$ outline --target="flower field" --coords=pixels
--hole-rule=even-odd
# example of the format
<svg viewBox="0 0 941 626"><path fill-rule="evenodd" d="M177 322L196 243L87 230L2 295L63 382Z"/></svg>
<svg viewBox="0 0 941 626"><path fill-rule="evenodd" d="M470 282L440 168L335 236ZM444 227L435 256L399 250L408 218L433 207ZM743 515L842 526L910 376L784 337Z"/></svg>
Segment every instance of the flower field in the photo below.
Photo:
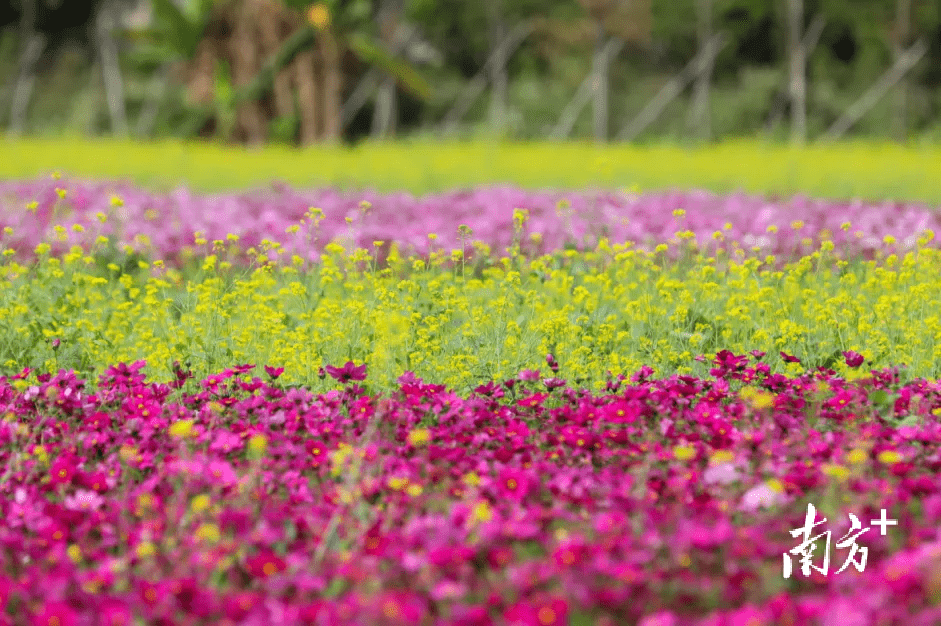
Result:
<svg viewBox="0 0 941 626"><path fill-rule="evenodd" d="M671 625L931 625L941 623L941 422L941 291L938 210L929 202L847 201L699 191L533 191L507 186L419 195L278 187L239 193L149 192L133 185L48 177L0 186L0 515L0 624L63 626L173 624Z"/></svg>

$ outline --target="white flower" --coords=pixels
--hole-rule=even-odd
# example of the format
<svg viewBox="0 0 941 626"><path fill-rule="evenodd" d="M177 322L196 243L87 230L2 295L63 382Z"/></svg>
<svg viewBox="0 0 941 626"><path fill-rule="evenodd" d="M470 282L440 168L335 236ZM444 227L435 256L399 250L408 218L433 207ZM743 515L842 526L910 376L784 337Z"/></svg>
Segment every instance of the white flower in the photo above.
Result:
<svg viewBox="0 0 941 626"><path fill-rule="evenodd" d="M67 497L64 502L66 508L73 510L95 510L104 502L104 498L95 492L88 490L78 490L74 496Z"/></svg>
<svg viewBox="0 0 941 626"><path fill-rule="evenodd" d="M726 462L708 467L703 474L703 481L708 484L729 484L737 481L741 478L738 470L732 462Z"/></svg>
<svg viewBox="0 0 941 626"><path fill-rule="evenodd" d="M763 482L745 493L741 504L741 508L747 511L755 511L760 508L769 508L784 503L786 499L783 493L773 488L767 482Z"/></svg>

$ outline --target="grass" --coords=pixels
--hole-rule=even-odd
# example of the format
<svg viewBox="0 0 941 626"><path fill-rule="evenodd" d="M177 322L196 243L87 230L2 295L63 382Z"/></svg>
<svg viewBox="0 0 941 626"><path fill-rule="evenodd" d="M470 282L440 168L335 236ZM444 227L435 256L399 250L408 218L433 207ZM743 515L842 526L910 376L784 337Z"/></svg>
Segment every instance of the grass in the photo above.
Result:
<svg viewBox="0 0 941 626"><path fill-rule="evenodd" d="M200 192L237 191L281 181L304 188L331 186L349 190L408 191L419 195L453 188L502 183L531 188L579 189L596 186L615 188L636 186L643 190L703 188L722 193L738 190L769 195L806 195L829 198L857 197L870 200L912 200L941 205L941 188L936 183L937 166L941 159L938 146L871 143L845 143L798 148L749 140L696 148L673 145L595 145L588 143L457 143L403 142L298 150L282 147L268 147L257 150L196 143L141 143L115 140L9 139L0 142L0 179L27 179L57 171L80 177L128 180L159 192L185 184Z"/></svg>

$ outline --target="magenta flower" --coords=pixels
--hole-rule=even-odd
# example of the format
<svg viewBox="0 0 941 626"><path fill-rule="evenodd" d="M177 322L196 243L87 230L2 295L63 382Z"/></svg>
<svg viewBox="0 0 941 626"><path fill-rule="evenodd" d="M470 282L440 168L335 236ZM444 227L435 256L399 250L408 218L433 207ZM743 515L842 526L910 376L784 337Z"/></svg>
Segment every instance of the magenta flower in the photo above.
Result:
<svg viewBox="0 0 941 626"><path fill-rule="evenodd" d="M520 602L511 606L504 611L503 617L508 625L517 626L563 626L568 624L568 606L564 599L552 599L544 602Z"/></svg>
<svg viewBox="0 0 941 626"><path fill-rule="evenodd" d="M865 360L864 356L854 351L845 351L841 354L843 354L847 366L854 368L861 366Z"/></svg>
<svg viewBox="0 0 941 626"><path fill-rule="evenodd" d="M801 363L800 359L794 356L788 354L780 350L780 355L785 363Z"/></svg>
<svg viewBox="0 0 941 626"><path fill-rule="evenodd" d="M223 601L223 609L227 618L231 620L240 620L246 617L252 610L257 605L263 601L263 595L257 592L251 591L241 591L226 597Z"/></svg>
<svg viewBox="0 0 941 626"><path fill-rule="evenodd" d="M266 578L281 572L285 569L286 565L285 561L275 553L269 550L263 550L246 560L246 568L251 575L257 578Z"/></svg>
<svg viewBox="0 0 941 626"><path fill-rule="evenodd" d="M501 473L497 481L497 489L500 497L511 498L518 501L524 499L530 488L528 476L522 471L511 469L505 469Z"/></svg>
<svg viewBox="0 0 941 626"><path fill-rule="evenodd" d="M47 602L38 613L34 614L30 622L31 626L74 626L77 622L77 616L74 610L67 604L63 602Z"/></svg>
<svg viewBox="0 0 941 626"><path fill-rule="evenodd" d="M336 380L342 383L353 381L361 381L366 379L366 364L356 367L352 361L347 361L341 369L333 366L327 365L325 369L328 374Z"/></svg>
<svg viewBox="0 0 941 626"><path fill-rule="evenodd" d="M70 483L75 472L75 466L71 459L67 458L59 458L50 466L50 477L52 485L66 484Z"/></svg>
<svg viewBox="0 0 941 626"><path fill-rule="evenodd" d="M638 626L677 626L678 620L675 613L668 611L661 611L644 617L639 623Z"/></svg>
<svg viewBox="0 0 941 626"><path fill-rule="evenodd" d="M520 382L534 382L538 380L540 375L538 370L530 370L529 369L520 371L517 378Z"/></svg>
<svg viewBox="0 0 941 626"><path fill-rule="evenodd" d="M106 626L129 626L134 623L130 610L125 604L118 600L112 599L104 602L99 610L101 619L100 623Z"/></svg>
<svg viewBox="0 0 941 626"><path fill-rule="evenodd" d="M264 368L266 373L270 378L274 380L278 378L284 371L284 367L276 368L265 365Z"/></svg>

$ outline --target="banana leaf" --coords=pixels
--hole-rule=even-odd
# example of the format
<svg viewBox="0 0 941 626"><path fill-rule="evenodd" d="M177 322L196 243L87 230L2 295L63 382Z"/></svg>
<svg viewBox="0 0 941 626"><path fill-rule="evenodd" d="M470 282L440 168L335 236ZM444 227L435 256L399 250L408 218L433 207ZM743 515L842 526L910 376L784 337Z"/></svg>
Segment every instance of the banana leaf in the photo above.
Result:
<svg viewBox="0 0 941 626"><path fill-rule="evenodd" d="M395 77L403 87L421 100L428 100L431 96L431 87L427 80L409 63L390 54L382 47L363 34L355 33L347 37L346 42L350 49L366 64L373 65Z"/></svg>
<svg viewBox="0 0 941 626"><path fill-rule="evenodd" d="M185 58L190 58L194 56L202 34L202 29L200 24L189 17L171 0L152 0L155 19L164 26L162 31L166 41Z"/></svg>

